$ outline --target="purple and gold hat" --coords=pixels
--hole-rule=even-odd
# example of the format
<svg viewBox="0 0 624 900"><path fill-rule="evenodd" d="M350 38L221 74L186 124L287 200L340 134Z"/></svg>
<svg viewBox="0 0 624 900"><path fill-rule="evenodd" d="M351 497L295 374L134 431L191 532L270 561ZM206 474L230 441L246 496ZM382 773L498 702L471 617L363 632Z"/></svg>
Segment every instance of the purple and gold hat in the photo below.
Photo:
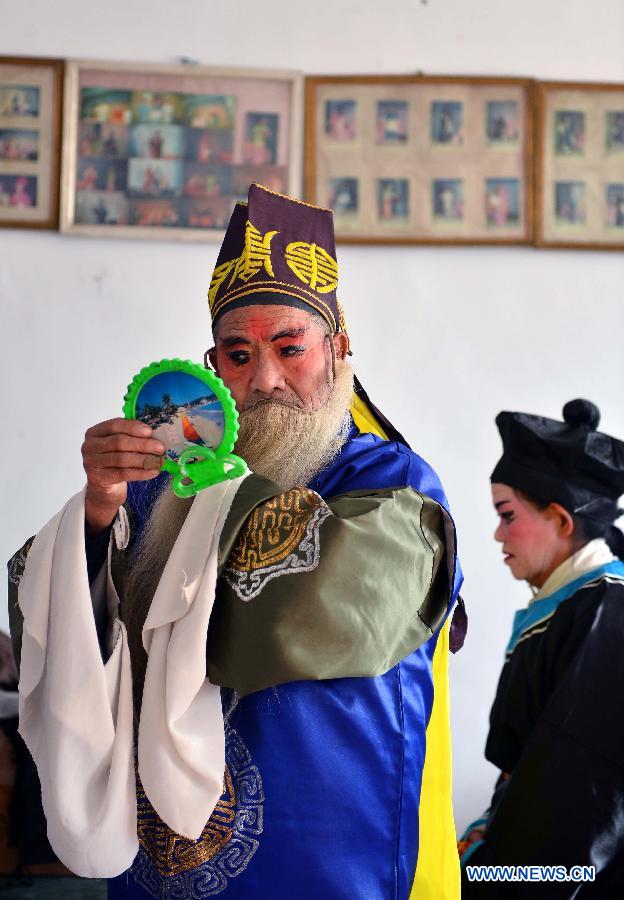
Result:
<svg viewBox="0 0 624 900"><path fill-rule="evenodd" d="M336 259L333 212L274 192L255 183L250 185L247 203L237 202L230 219L212 278L208 294L213 327L221 314L237 307L254 304L280 304L293 306L318 313L325 319L333 332L346 332L345 320L337 297L338 267ZM384 438L398 441L408 446L407 441L371 401L356 377L351 411L356 424L364 432L373 431Z"/></svg>
<svg viewBox="0 0 624 900"><path fill-rule="evenodd" d="M315 311L325 319L333 332L347 332L337 294L338 274L332 211L275 193L257 184L249 187L248 203L236 203L227 229L212 278L208 295L213 326L221 314L239 306L254 304L284 304Z"/></svg>

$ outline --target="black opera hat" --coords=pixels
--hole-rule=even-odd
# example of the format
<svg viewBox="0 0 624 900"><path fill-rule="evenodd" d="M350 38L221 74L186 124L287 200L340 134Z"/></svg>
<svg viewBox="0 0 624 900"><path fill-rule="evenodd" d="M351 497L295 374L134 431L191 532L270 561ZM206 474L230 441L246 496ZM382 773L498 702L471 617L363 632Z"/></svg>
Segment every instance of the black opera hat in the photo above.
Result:
<svg viewBox="0 0 624 900"><path fill-rule="evenodd" d="M609 518L615 518L614 504L624 492L624 442L598 431L600 411L596 405L587 400L578 399L567 402L563 409L563 422L543 417L517 412L502 411L495 419L503 442L503 454L491 475L491 482L501 483L522 491L534 499L545 503L557 502L570 512L598 519L605 518L605 507L611 511Z"/></svg>

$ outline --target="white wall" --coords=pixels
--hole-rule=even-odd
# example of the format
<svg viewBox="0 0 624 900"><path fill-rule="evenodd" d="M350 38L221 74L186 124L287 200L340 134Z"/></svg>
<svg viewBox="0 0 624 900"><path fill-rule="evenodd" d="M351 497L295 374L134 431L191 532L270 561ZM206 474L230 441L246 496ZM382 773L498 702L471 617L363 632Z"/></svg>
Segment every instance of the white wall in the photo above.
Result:
<svg viewBox="0 0 624 900"><path fill-rule="evenodd" d="M601 405L605 430L624 436L622 329L624 325L624 259L620 253L542 252L530 249L373 248L339 248L343 301L355 351L355 365L372 396L442 476L458 522L470 627L466 648L451 662L457 823L462 827L487 801L494 771L482 758L487 718L514 609L526 602L527 589L511 580L493 541L488 476L500 450L493 419L502 407L558 415L565 400L584 395ZM207 64L299 68L309 73L410 72L524 75L551 78L624 81L624 4L619 0L524 0L523 4L491 0L386 0L382 4L350 0L293 5L285 0L237 4L230 0L110 0L104 5L75 0L0 0L1 53L172 62L183 54ZM164 356L199 358L210 339L205 297L217 246L88 239L3 230L0 234L1 381L4 416L3 514L0 524L1 556L7 557L83 484L79 448L86 426L119 413L126 384L141 365Z"/></svg>

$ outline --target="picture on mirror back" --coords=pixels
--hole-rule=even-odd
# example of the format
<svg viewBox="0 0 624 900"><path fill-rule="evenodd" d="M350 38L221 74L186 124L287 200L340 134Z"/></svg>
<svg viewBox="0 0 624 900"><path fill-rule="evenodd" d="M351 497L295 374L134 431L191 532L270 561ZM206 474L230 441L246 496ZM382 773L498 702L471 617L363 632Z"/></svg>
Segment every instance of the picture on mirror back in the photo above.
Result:
<svg viewBox="0 0 624 900"><path fill-rule="evenodd" d="M532 196L531 173L532 131L532 82L524 79L405 76L327 76L306 78L306 196L309 201L334 210L338 240L354 243L530 243L532 239Z"/></svg>
<svg viewBox="0 0 624 900"><path fill-rule="evenodd" d="M301 78L294 73L215 70L194 66L154 67L68 62L65 123L66 133L63 167L62 230L82 233L196 239L220 239L235 203L246 198L250 182L256 181L279 193L299 192L299 125Z"/></svg>

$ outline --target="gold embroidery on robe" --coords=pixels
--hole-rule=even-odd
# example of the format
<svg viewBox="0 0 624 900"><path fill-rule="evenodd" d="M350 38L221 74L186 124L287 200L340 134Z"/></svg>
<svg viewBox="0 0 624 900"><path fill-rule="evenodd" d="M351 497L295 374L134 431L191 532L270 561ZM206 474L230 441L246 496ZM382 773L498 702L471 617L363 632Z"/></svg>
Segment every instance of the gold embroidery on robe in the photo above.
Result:
<svg viewBox="0 0 624 900"><path fill-rule="evenodd" d="M175 833L162 821L149 802L139 782L137 780L138 836L140 845L145 849L159 874L168 877L196 868L210 859L224 847L232 836L232 823L235 817L236 797L232 777L226 766L223 795L218 802L200 837L197 841L190 840Z"/></svg>
<svg viewBox="0 0 624 900"><path fill-rule="evenodd" d="M213 896L226 890L229 880L238 876L246 869L258 848L263 829L263 806L265 798L261 776L247 748L236 731L226 724L225 731L225 753L226 765L222 794L199 839L192 841L173 832L159 817L149 802L137 776L137 827L140 849L131 871L133 879L151 896L179 896L191 900L209 895Z"/></svg>
<svg viewBox="0 0 624 900"><path fill-rule="evenodd" d="M230 555L224 577L242 600L249 600L260 593L266 582L281 575L310 571L318 566L320 548L319 529L321 524L331 513L315 492L302 487L297 487L267 501L254 510L241 531Z"/></svg>

